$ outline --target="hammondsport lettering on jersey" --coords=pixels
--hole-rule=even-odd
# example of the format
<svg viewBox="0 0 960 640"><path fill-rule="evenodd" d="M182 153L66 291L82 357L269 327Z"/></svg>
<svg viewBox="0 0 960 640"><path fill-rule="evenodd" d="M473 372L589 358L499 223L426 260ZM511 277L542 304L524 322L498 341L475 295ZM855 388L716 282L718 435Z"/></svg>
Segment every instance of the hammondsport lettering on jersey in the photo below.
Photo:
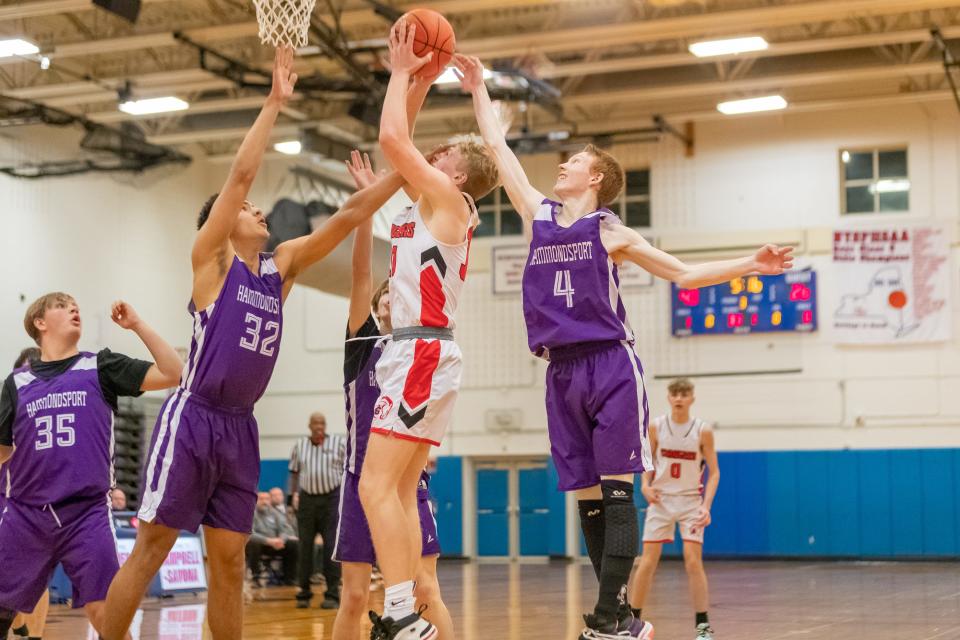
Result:
<svg viewBox="0 0 960 640"><path fill-rule="evenodd" d="M181 388L214 404L234 408L251 408L263 394L275 367L282 334L282 280L271 254L260 254L259 273L253 273L238 257L234 258L217 300L205 309L190 308L194 319L194 331L189 358L181 379Z"/></svg>
<svg viewBox="0 0 960 640"><path fill-rule="evenodd" d="M629 325L619 289L620 284L617 266L609 256L601 240L601 224L620 224L616 215L606 209L600 209L579 219L568 227L557 224L556 217L561 204L545 199L533 220L530 250L523 276L523 305L530 350L537 355L545 355L549 350L588 342L633 341L633 333Z"/></svg>
<svg viewBox="0 0 960 640"><path fill-rule="evenodd" d="M15 453L5 468L11 498L25 504L40 506L59 503L68 499L105 496L113 484L113 411L101 392L97 366L97 354L82 352L74 365L65 372L50 378L35 376L27 366L14 372L14 383L17 389L17 404L13 427Z"/></svg>

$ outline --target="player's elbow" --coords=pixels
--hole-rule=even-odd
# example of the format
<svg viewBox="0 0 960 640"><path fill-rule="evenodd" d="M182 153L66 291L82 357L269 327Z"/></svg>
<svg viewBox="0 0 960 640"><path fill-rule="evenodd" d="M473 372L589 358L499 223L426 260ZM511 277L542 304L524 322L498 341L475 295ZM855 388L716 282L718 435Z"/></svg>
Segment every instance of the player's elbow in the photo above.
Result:
<svg viewBox="0 0 960 640"><path fill-rule="evenodd" d="M676 272L671 280L679 287L683 289L692 289L699 288L702 284L689 269L684 269Z"/></svg>
<svg viewBox="0 0 960 640"><path fill-rule="evenodd" d="M380 129L378 141L382 150L388 157L396 155L401 149L404 142L404 135L398 130L392 127L384 126Z"/></svg>

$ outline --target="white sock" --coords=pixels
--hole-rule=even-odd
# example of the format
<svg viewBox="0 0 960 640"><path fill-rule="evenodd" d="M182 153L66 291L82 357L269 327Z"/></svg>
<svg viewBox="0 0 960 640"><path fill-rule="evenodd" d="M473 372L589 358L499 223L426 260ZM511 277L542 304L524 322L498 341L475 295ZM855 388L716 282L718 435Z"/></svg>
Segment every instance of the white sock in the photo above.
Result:
<svg viewBox="0 0 960 640"><path fill-rule="evenodd" d="M414 582L410 580L386 588L384 602L384 618L388 617L396 621L414 613L415 598L413 593L414 589Z"/></svg>

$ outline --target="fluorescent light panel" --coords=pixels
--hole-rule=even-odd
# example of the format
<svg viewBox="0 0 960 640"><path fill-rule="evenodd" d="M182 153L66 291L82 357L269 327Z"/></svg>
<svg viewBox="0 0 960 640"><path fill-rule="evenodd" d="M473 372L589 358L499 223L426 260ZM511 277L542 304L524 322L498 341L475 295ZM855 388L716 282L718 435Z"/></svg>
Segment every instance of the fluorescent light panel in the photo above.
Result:
<svg viewBox="0 0 960 640"><path fill-rule="evenodd" d="M768 96L724 102L717 105L717 110L726 115L733 115L778 110L786 108L788 103L782 96L778 95Z"/></svg>
<svg viewBox="0 0 960 640"><path fill-rule="evenodd" d="M187 102L176 97L170 96L161 97L127 101L120 104L119 109L124 112L133 115L144 115L170 112L186 110L189 106Z"/></svg>
<svg viewBox="0 0 960 640"><path fill-rule="evenodd" d="M708 57L724 55L732 55L755 51L765 50L770 46L764 38L757 36L697 42L690 45L688 50L697 57Z"/></svg>
<svg viewBox="0 0 960 640"><path fill-rule="evenodd" d="M283 141L274 144L274 149L279 152L289 155L297 155L301 153L302 145L299 140L292 140L288 141Z"/></svg>
<svg viewBox="0 0 960 640"><path fill-rule="evenodd" d="M21 39L7 39L5 40L0 40L0 58L19 56L33 55L39 53L39 47L28 41Z"/></svg>
<svg viewBox="0 0 960 640"><path fill-rule="evenodd" d="M454 67L448 67L441 75L437 77L433 84L437 85L450 84L459 84L459 80L454 71ZM493 72L488 69L484 68L483 75L484 80L487 80L493 77Z"/></svg>

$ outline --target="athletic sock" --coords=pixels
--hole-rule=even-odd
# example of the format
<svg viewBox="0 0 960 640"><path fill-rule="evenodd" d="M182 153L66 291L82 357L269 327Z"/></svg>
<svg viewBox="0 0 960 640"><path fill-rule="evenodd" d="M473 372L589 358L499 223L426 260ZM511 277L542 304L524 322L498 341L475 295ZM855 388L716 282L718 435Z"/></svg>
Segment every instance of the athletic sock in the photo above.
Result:
<svg viewBox="0 0 960 640"><path fill-rule="evenodd" d="M639 541L639 528L636 509L633 499L633 485L629 482L614 480L602 480L601 485L605 520L604 545L598 599L595 609L596 615L606 620L616 620L619 606L619 593L627 585L638 549Z"/></svg>
<svg viewBox="0 0 960 640"><path fill-rule="evenodd" d="M414 588L414 582L410 580L386 588L385 592L384 607L384 618L390 618L394 621L399 620L413 613L414 613L415 600L413 592Z"/></svg>
<svg viewBox="0 0 960 640"><path fill-rule="evenodd" d="M598 580L600 580L603 555L605 522L602 500L580 500L578 503L581 528L585 539L587 550Z"/></svg>
<svg viewBox="0 0 960 640"><path fill-rule="evenodd" d="M705 623L709 625L708 614L705 610L704 612L696 612L695 615L696 620L694 625L698 626Z"/></svg>
<svg viewBox="0 0 960 640"><path fill-rule="evenodd" d="M9 631L16 616L16 612L4 609L0 609L0 638L6 638Z"/></svg>
<svg viewBox="0 0 960 640"><path fill-rule="evenodd" d="M15 636L19 636L21 637L28 638L30 634L27 625L23 623L23 625L15 629L11 629L11 633Z"/></svg>

